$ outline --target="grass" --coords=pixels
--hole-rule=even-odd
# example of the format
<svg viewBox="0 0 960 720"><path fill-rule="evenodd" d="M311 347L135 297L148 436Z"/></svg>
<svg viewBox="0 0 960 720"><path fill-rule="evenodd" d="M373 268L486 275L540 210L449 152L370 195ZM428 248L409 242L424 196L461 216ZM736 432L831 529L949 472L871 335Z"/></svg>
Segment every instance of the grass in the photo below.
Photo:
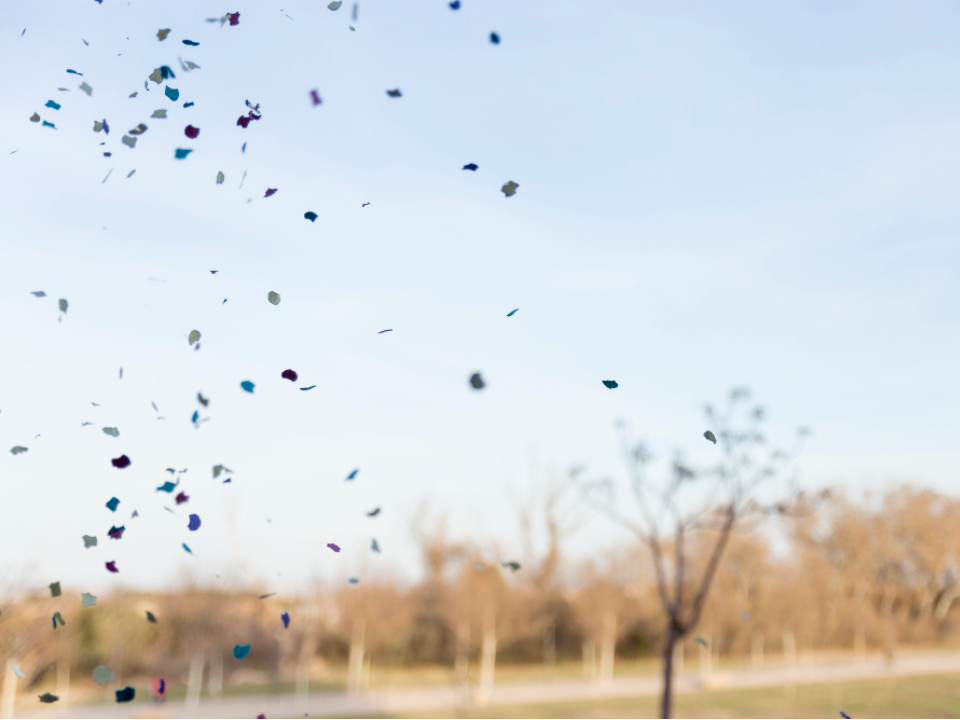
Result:
<svg viewBox="0 0 960 720"><path fill-rule="evenodd" d="M745 690L717 691L678 695L675 700L675 715L679 718L839 718L841 709L852 718L960 718L960 676L951 674L812 685L797 685L792 694L783 687ZM658 699L647 697L588 701L501 706L415 715L411 717L518 718L658 718Z"/></svg>

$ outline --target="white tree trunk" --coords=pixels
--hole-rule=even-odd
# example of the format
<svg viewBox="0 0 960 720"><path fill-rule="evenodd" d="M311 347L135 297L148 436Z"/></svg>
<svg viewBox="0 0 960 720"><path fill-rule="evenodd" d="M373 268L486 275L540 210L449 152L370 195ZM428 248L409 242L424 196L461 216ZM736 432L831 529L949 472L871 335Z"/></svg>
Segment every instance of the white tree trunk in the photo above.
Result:
<svg viewBox="0 0 960 720"><path fill-rule="evenodd" d="M483 633L481 647L481 662L478 698L478 704L483 705L488 702L493 693L497 641L495 616L492 611L487 611L484 617L483 626Z"/></svg>
<svg viewBox="0 0 960 720"><path fill-rule="evenodd" d="M194 714L199 706L202 687L202 679L205 660L203 653L195 653L192 659L189 672L186 696L186 706Z"/></svg>
<svg viewBox="0 0 960 720"><path fill-rule="evenodd" d="M364 657L365 635L365 622L362 618L353 623L351 638L351 642L348 666L348 690L354 694L359 694L362 683Z"/></svg>
<svg viewBox="0 0 960 720"><path fill-rule="evenodd" d="M601 648L600 675L600 683L605 686L612 683L613 678L615 655L616 633L616 619L613 613L607 613L604 618L602 643Z"/></svg>
<svg viewBox="0 0 960 720"><path fill-rule="evenodd" d="M16 695L16 686L18 678L12 669L12 665L17 663L11 659L3 670L3 684L2 695L0 695L0 718L13 718Z"/></svg>
<svg viewBox="0 0 960 720"><path fill-rule="evenodd" d="M582 644L582 653L583 673L584 677L591 678L596 676L596 649L593 641L584 640Z"/></svg>
<svg viewBox="0 0 960 720"><path fill-rule="evenodd" d="M222 651L219 649L212 654L208 676L208 695L215 697L222 697L223 681L223 664Z"/></svg>

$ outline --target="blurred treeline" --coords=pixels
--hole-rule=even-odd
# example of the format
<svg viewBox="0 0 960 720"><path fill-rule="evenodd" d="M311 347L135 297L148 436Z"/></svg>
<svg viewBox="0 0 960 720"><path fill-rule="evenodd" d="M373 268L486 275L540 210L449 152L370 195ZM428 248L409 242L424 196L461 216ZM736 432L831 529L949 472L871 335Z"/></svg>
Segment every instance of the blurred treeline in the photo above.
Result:
<svg viewBox="0 0 960 720"><path fill-rule="evenodd" d="M561 514L556 493L521 517L529 535L537 528L537 541L526 544L518 571L490 562L490 545L453 540L444 521L423 512L412 523L425 570L417 583L365 581L357 585L319 586L298 596L259 598L257 589L229 594L192 586L167 594L118 593L101 599L95 608L81 608L79 594L68 591L54 599L46 587L0 604L0 660L6 671L15 662L25 674L17 692L71 676L88 680L93 667L104 663L118 675L115 684L162 674L172 685L199 687L201 677L210 692L255 676L258 682L302 688L308 681L362 687L372 668L447 667L450 679L473 677L490 685L496 664L582 664L583 673L602 679L612 675L616 661L656 656L663 625L649 560L640 548L628 544L586 561L570 559L568 538L575 535L574 520ZM899 645L951 645L960 640L960 614L953 608L960 592L960 500L907 486L857 501L836 493L808 515L784 521L776 535L759 529L738 533L730 543L697 634L707 641L711 656L757 664L766 656L828 650L894 653ZM235 642L253 645L249 658L239 663L231 655ZM67 623L54 631L50 616L60 609ZM284 611L292 616L289 630L279 620ZM703 653L692 640L686 653ZM146 621L148 610L157 617L157 624Z"/></svg>

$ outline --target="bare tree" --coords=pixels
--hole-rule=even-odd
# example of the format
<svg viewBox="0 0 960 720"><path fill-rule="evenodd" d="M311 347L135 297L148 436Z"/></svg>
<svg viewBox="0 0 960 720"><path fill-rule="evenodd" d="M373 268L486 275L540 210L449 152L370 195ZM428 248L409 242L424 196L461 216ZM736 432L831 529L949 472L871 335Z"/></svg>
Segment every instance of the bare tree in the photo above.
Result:
<svg viewBox="0 0 960 720"><path fill-rule="evenodd" d="M660 607L665 624L662 649L663 679L661 714L666 719L672 716L674 646L697 627L724 551L733 532L752 529L760 519L768 515L793 513L805 504L803 493L790 484L787 498L773 503L764 491L774 479L783 476L799 450L806 430L798 431L797 447L790 453L775 449L761 458L767 442L760 431L765 411L756 406L743 417L744 406L750 395L747 389L734 389L725 412L717 413L708 405L705 410L709 428L703 437L715 444L721 455L717 463L697 471L679 455L674 458L666 483L660 485L648 479L646 470L652 458L643 442L633 442L622 430L622 448L628 468L631 489L639 509L631 515L617 500L615 484L610 480L586 481L581 470L572 471L572 480L579 486L586 502L610 519L631 531L648 550L652 561ZM695 539L699 552L689 547Z"/></svg>

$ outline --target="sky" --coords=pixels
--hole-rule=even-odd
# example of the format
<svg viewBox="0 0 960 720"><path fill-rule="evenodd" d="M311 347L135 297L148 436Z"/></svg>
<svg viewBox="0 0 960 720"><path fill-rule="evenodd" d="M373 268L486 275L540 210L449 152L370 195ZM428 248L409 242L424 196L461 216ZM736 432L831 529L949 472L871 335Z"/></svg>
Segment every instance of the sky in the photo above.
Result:
<svg viewBox="0 0 960 720"><path fill-rule="evenodd" d="M597 476L624 477L614 423L623 419L663 462L681 448L697 463L713 460L701 408L743 385L768 409L770 440L786 445L801 424L814 431L799 461L803 486L876 491L907 481L954 493L960 464L956 411L960 397L960 272L959 9L948 2L475 2L361 2L332 11L315 0L165 3L64 1L5 4L0 11L0 65L5 69L0 131L0 549L0 576L106 594L117 588L169 589L185 579L293 591L317 580L415 578L419 567L409 519L423 500L448 516L453 536L482 542L492 562L518 558L517 506L578 464ZM594 519L566 543L574 557L596 556L627 537ZM146 77L161 64L174 69L178 103ZM155 491L178 468L187 505ZM260 105L262 119L237 127L247 101ZM141 122L149 127L131 150L120 138ZM237 27L204 21L240 11ZM231 484L211 477L216 464L228 466ZM479 370L488 387L474 391L467 380ZM107 540L108 528L126 525L123 540ZM187 531L187 514L199 513L203 527ZM133 462L121 471L109 462L123 453ZM499 189L510 179L520 187L509 199ZM194 328L203 334L197 351L186 340ZM83 549L83 534L99 536L97 548ZM111 133L93 133L93 122L105 118ZM35 111L57 129L28 121ZM177 57L201 67L185 73Z"/></svg>

